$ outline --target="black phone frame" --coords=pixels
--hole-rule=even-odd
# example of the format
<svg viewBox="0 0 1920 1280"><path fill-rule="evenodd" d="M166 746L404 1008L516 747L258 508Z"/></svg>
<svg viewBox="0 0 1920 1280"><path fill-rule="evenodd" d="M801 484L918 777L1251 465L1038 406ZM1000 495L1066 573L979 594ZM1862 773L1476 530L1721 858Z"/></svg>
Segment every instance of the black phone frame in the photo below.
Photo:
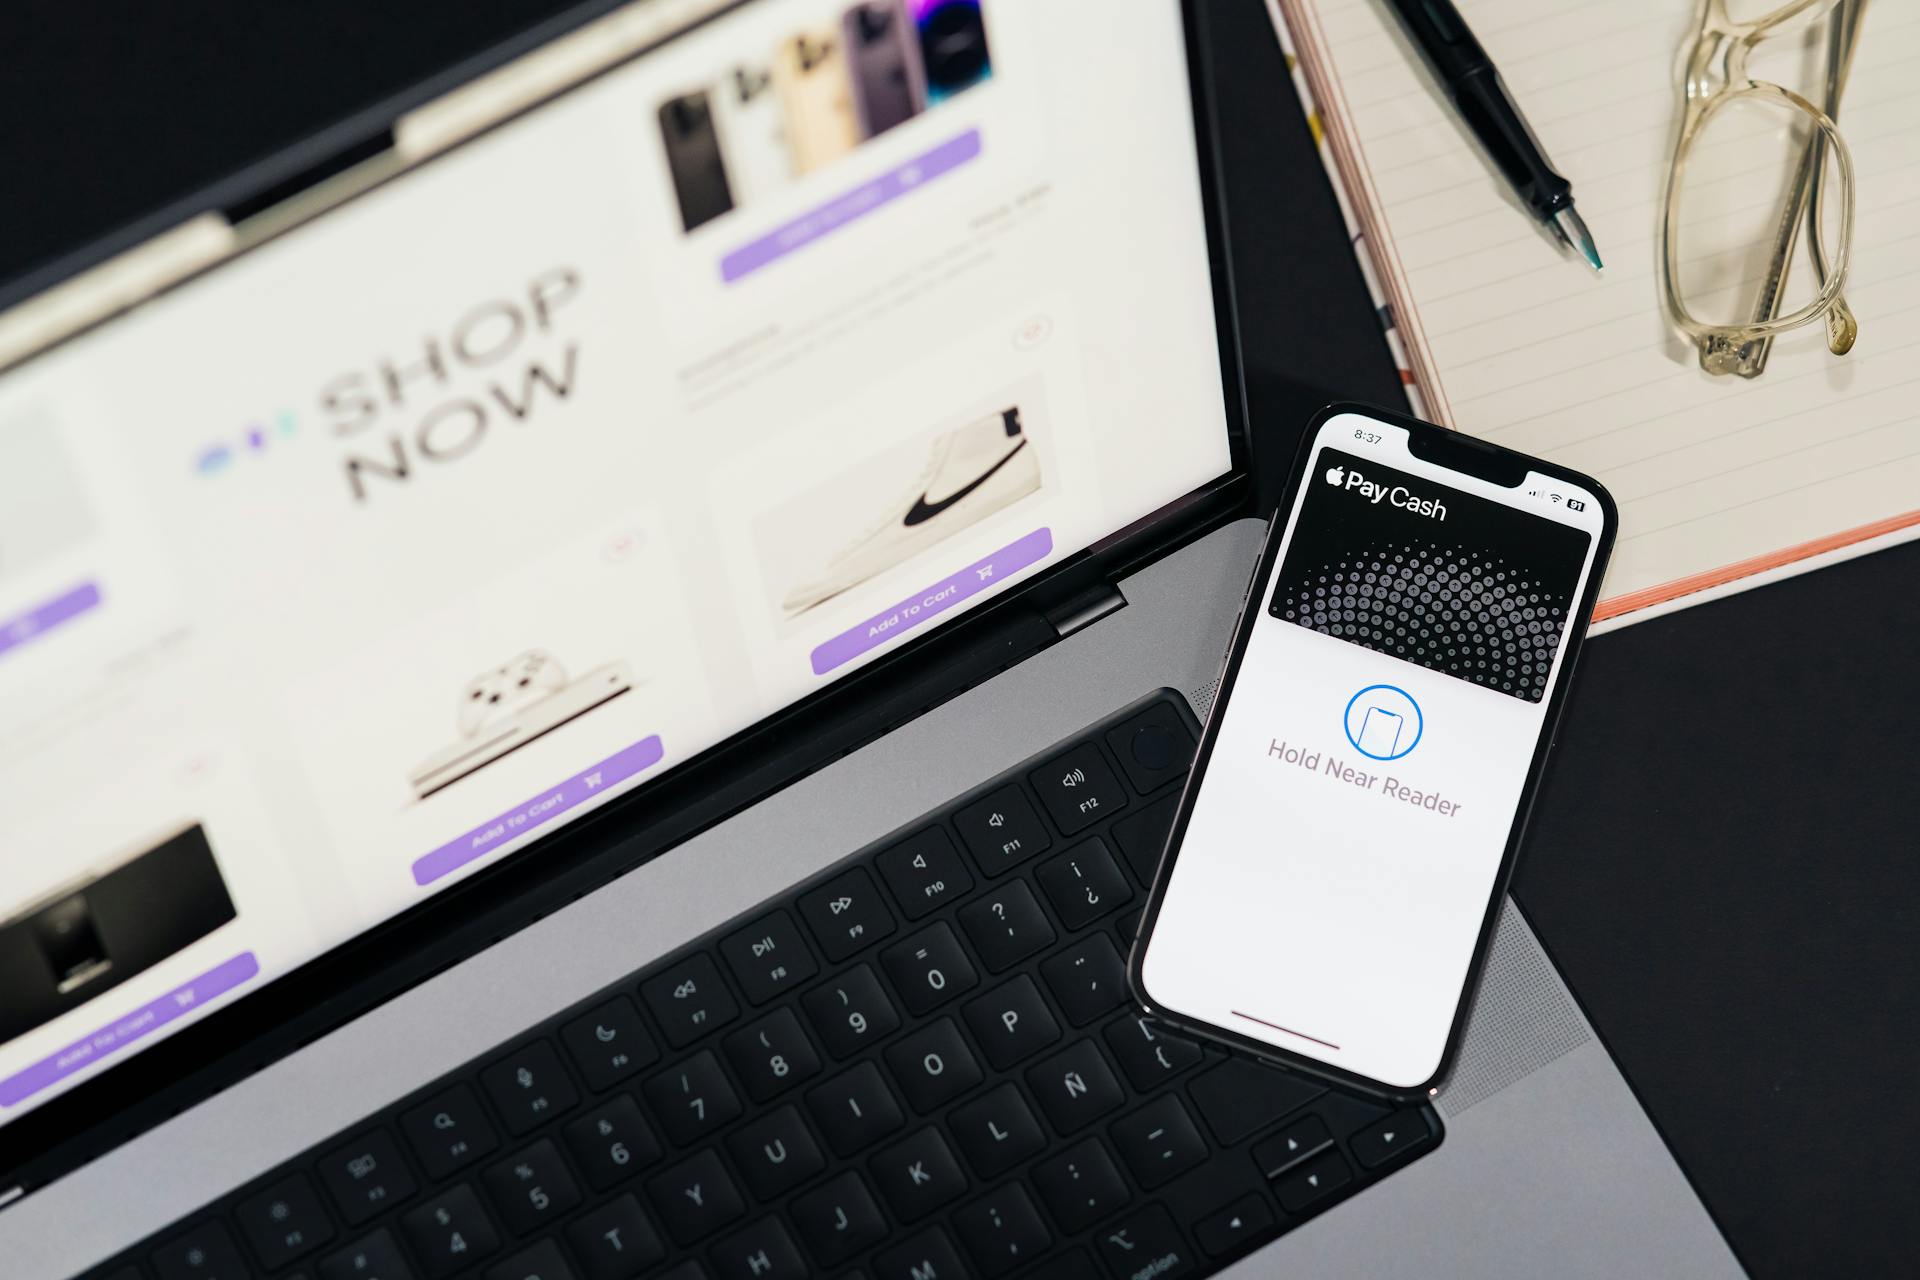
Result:
<svg viewBox="0 0 1920 1280"><path fill-rule="evenodd" d="M1157 1002L1146 988L1143 970L1145 950L1163 902L1170 869L1176 859L1222 723L1222 709L1230 699L1256 620L1266 608L1265 596L1291 516L1302 500L1309 467L1327 421L1342 415L1361 415L1408 431L1410 453L1421 460L1499 483L1516 483L1530 470L1590 489L1600 507L1602 523L1591 568L1572 618L1591 619L1618 528L1617 504L1605 488L1585 474L1383 408L1342 401L1319 410L1301 436L1282 504L1272 517L1260 557L1245 594L1210 713L1180 799L1127 962L1127 977L1132 993L1147 1012L1177 1028L1336 1085L1402 1103L1425 1101L1452 1070L1467 1015L1477 994L1500 905L1509 887L1547 758L1555 738L1587 630L1569 626L1565 655L1546 701L1545 713L1442 1052L1432 1076L1416 1084L1396 1087L1217 1025L1198 1022Z"/></svg>

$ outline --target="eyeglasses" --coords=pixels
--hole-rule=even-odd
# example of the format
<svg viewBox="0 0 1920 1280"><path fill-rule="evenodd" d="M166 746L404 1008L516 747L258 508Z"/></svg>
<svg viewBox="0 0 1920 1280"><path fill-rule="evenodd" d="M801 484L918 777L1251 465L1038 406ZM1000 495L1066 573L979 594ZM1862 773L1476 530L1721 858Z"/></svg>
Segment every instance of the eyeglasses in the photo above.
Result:
<svg viewBox="0 0 1920 1280"><path fill-rule="evenodd" d="M1669 318L1697 345L1701 367L1710 373L1756 377L1764 370L1774 337L1825 317L1829 349L1838 356L1852 349L1859 326L1843 295L1851 255L1855 197L1853 160L1835 122L1867 0L1790 0L1750 20L1735 21L1726 0L1699 0L1698 20L1686 57L1681 122L1663 198L1661 257L1662 299ZM1795 34L1805 37L1822 18L1827 19L1823 104L1817 105L1792 89L1748 76L1748 56L1764 41ZM1783 316L1790 266L1804 222L1817 293ZM1716 250L1681 256L1682 228ZM1704 206L1709 214L1682 222L1682 204ZM1828 191L1838 188L1835 208L1828 208Z"/></svg>

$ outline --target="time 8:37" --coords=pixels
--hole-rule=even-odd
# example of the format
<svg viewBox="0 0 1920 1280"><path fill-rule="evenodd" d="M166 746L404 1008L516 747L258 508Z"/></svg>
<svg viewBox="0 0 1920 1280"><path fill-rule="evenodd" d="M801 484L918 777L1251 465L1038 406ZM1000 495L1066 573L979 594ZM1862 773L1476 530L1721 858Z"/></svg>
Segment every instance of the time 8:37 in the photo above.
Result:
<svg viewBox="0 0 1920 1280"><path fill-rule="evenodd" d="M1382 437L1379 433L1363 429L1356 429L1353 433L1354 438L1368 444L1376 444L1381 442Z"/></svg>

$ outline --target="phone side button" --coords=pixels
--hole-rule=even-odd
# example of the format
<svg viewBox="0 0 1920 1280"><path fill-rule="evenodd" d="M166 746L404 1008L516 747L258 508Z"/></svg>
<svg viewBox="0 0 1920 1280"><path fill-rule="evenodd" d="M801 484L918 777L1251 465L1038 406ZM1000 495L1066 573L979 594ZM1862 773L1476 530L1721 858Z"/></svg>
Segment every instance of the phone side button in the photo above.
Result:
<svg viewBox="0 0 1920 1280"><path fill-rule="evenodd" d="M1409 1110L1397 1113L1352 1136L1348 1141L1353 1154L1364 1168L1372 1170L1423 1147L1431 1140L1432 1134L1426 1119L1417 1112Z"/></svg>
<svg viewBox="0 0 1920 1280"><path fill-rule="evenodd" d="M1336 1149L1311 1160L1274 1184L1274 1189L1285 1209L1292 1213L1299 1213L1350 1183L1352 1174L1345 1160Z"/></svg>

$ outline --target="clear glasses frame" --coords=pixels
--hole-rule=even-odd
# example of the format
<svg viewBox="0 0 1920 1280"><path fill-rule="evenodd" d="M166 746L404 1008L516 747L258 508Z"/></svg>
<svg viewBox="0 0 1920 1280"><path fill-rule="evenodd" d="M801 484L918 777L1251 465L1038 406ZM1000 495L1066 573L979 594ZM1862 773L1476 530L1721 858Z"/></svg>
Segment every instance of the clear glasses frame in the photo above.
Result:
<svg viewBox="0 0 1920 1280"><path fill-rule="evenodd" d="M1670 319L1698 348L1701 367L1711 373L1754 377L1763 371L1774 336L1826 318L1829 348L1838 356L1851 349L1859 327L1843 296L1852 250L1856 182L1852 157L1834 119L1850 65L1866 0L1789 0L1757 20L1737 23L1728 15L1727 0L1699 0L1695 31L1687 50L1682 95L1683 115L1664 190L1660 247L1663 303ZM1679 275L1679 195L1692 149L1707 122L1734 102L1757 99L1801 113L1809 123L1808 140L1785 195L1771 261L1748 322L1718 325L1699 320L1687 308ZM1829 20L1824 107L1785 87L1749 77L1746 64L1753 47L1770 38L1799 33L1822 19ZM1777 314L1802 221L1806 224L1810 257L1819 287L1813 300L1784 315ZM1827 156L1831 155L1837 187L1837 220L1827 223ZM1825 232L1830 225L1837 229L1836 242L1829 246Z"/></svg>

